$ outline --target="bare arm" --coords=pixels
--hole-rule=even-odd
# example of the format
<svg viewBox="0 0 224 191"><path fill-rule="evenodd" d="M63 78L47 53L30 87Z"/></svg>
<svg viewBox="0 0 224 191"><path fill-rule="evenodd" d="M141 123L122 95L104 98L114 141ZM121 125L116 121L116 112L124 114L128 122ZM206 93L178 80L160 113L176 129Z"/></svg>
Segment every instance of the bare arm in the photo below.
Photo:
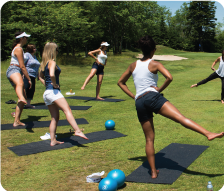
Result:
<svg viewBox="0 0 224 191"><path fill-rule="evenodd" d="M135 64L137 63L132 63L128 68L122 75L119 80L117 84L127 95L134 99L135 99L135 95L129 90L126 84L126 83L132 74L132 69L134 64Z"/></svg>
<svg viewBox="0 0 224 191"><path fill-rule="evenodd" d="M217 70L214 68L214 67L218 61L219 63L220 61L220 57L218 57L213 63L211 67L212 70L215 71Z"/></svg>
<svg viewBox="0 0 224 191"><path fill-rule="evenodd" d="M95 58L95 63L96 61L99 65L99 62L95 56L93 55L96 54L97 54L102 50L98 49L93 51L88 52L88 55L92 57L94 60Z"/></svg>
<svg viewBox="0 0 224 191"><path fill-rule="evenodd" d="M53 87L55 88L59 88L59 84L56 84L55 71L56 66L56 62L52 60L50 61L49 62L49 66L48 64L49 69L49 73L52 83Z"/></svg>
<svg viewBox="0 0 224 191"><path fill-rule="evenodd" d="M40 69L39 75L39 79L44 86L46 86L45 83L44 75L42 71Z"/></svg>

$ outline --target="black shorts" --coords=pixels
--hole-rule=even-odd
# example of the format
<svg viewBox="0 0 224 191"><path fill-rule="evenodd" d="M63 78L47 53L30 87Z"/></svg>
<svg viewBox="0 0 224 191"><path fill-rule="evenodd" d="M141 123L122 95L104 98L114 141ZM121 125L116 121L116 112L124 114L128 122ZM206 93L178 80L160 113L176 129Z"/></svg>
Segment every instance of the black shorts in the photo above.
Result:
<svg viewBox="0 0 224 191"><path fill-rule="evenodd" d="M99 66L95 61L92 66L92 68L98 69L97 70L96 75L104 75L104 65L103 67L100 63Z"/></svg>
<svg viewBox="0 0 224 191"><path fill-rule="evenodd" d="M135 103L138 117L139 121L142 122L146 121L153 117L153 112L157 114L166 101L169 101L161 95L162 94L155 92L151 91L142 97L138 99L137 99Z"/></svg>

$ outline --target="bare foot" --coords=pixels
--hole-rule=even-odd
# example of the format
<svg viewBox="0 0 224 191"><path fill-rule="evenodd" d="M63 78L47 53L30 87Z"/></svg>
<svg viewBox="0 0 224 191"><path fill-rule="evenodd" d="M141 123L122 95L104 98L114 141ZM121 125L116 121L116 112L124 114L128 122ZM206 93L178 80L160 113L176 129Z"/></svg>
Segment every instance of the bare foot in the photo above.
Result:
<svg viewBox="0 0 224 191"><path fill-rule="evenodd" d="M25 123L23 123L19 121L20 122L14 122L13 125L14 127L21 126L25 126Z"/></svg>
<svg viewBox="0 0 224 191"><path fill-rule="evenodd" d="M86 88L82 86L81 89L82 90L84 90Z"/></svg>
<svg viewBox="0 0 224 191"><path fill-rule="evenodd" d="M27 104L27 105L24 106L27 108L35 108L35 106Z"/></svg>
<svg viewBox="0 0 224 191"><path fill-rule="evenodd" d="M191 87L191 88L199 86L197 84L193 84Z"/></svg>
<svg viewBox="0 0 224 191"><path fill-rule="evenodd" d="M65 142L56 141L54 141L50 143L50 146L54 146L59 144L63 144Z"/></svg>
<svg viewBox="0 0 224 191"><path fill-rule="evenodd" d="M97 100L106 100L100 97L96 97Z"/></svg>
<svg viewBox="0 0 224 191"><path fill-rule="evenodd" d="M85 139L88 140L88 139L82 132L82 131L77 132L79 131L75 131L75 135Z"/></svg>
<svg viewBox="0 0 224 191"><path fill-rule="evenodd" d="M24 100L19 100L18 98L18 103L20 102L24 102L22 103L26 104L28 103Z"/></svg>
<svg viewBox="0 0 224 191"><path fill-rule="evenodd" d="M209 141L210 141L216 138L222 138L224 136L224 132L218 134L216 133L212 133L207 137Z"/></svg>
<svg viewBox="0 0 224 191"><path fill-rule="evenodd" d="M159 173L159 170L156 170L156 172L151 172L151 178L155 179L155 177L156 179Z"/></svg>
<svg viewBox="0 0 224 191"><path fill-rule="evenodd" d="M221 103L224 104L224 101L222 100L221 99Z"/></svg>

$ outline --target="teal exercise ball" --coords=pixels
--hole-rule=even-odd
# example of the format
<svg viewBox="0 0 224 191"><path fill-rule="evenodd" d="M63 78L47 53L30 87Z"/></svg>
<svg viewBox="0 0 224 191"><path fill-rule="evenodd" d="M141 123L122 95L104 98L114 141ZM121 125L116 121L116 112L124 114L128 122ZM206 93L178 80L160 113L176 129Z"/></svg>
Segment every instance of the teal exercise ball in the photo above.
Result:
<svg viewBox="0 0 224 191"><path fill-rule="evenodd" d="M125 174L122 170L118 169L113 169L115 170L110 171L107 176L108 177L113 179L116 180L118 187L118 188L122 186L124 184L125 180L126 179Z"/></svg>
<svg viewBox="0 0 224 191"><path fill-rule="evenodd" d="M115 122L112 120L107 120L105 123L105 128L108 130L113 130L115 126Z"/></svg>
<svg viewBox="0 0 224 191"><path fill-rule="evenodd" d="M99 191L116 191L117 189L117 184L116 180L113 179L109 177L105 177L107 178L103 178L100 182L98 186Z"/></svg>

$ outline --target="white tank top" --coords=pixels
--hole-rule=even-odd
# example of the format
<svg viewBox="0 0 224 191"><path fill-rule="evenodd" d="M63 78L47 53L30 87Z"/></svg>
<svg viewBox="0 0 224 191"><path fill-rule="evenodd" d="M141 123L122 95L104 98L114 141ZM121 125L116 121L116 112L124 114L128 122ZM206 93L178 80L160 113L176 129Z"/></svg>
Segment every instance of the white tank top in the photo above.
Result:
<svg viewBox="0 0 224 191"><path fill-rule="evenodd" d="M22 48L20 47L15 47L12 51L11 56L11 60L10 64L14 64L19 66L18 58L14 55L14 52L16 48ZM28 59L24 57L24 53L23 51L24 63L26 63L24 62Z"/></svg>
<svg viewBox="0 0 224 191"><path fill-rule="evenodd" d="M222 57L220 57L220 62L218 70L216 70L216 72L220 77L224 77L224 60L223 62Z"/></svg>
<svg viewBox="0 0 224 191"><path fill-rule="evenodd" d="M101 51L97 56L98 61L104 65L105 65L106 60L107 58L107 53L106 55L102 53L104 52ZM106 52L105 51L105 53L106 53Z"/></svg>
<svg viewBox="0 0 224 191"><path fill-rule="evenodd" d="M136 92L135 99L136 99L141 95L148 91L150 91L159 92L150 86L152 86L156 87L157 85L158 78L158 74L153 74L153 73L149 71L148 66L152 59L145 61L137 60L135 69L134 70L132 74L136 90Z"/></svg>

